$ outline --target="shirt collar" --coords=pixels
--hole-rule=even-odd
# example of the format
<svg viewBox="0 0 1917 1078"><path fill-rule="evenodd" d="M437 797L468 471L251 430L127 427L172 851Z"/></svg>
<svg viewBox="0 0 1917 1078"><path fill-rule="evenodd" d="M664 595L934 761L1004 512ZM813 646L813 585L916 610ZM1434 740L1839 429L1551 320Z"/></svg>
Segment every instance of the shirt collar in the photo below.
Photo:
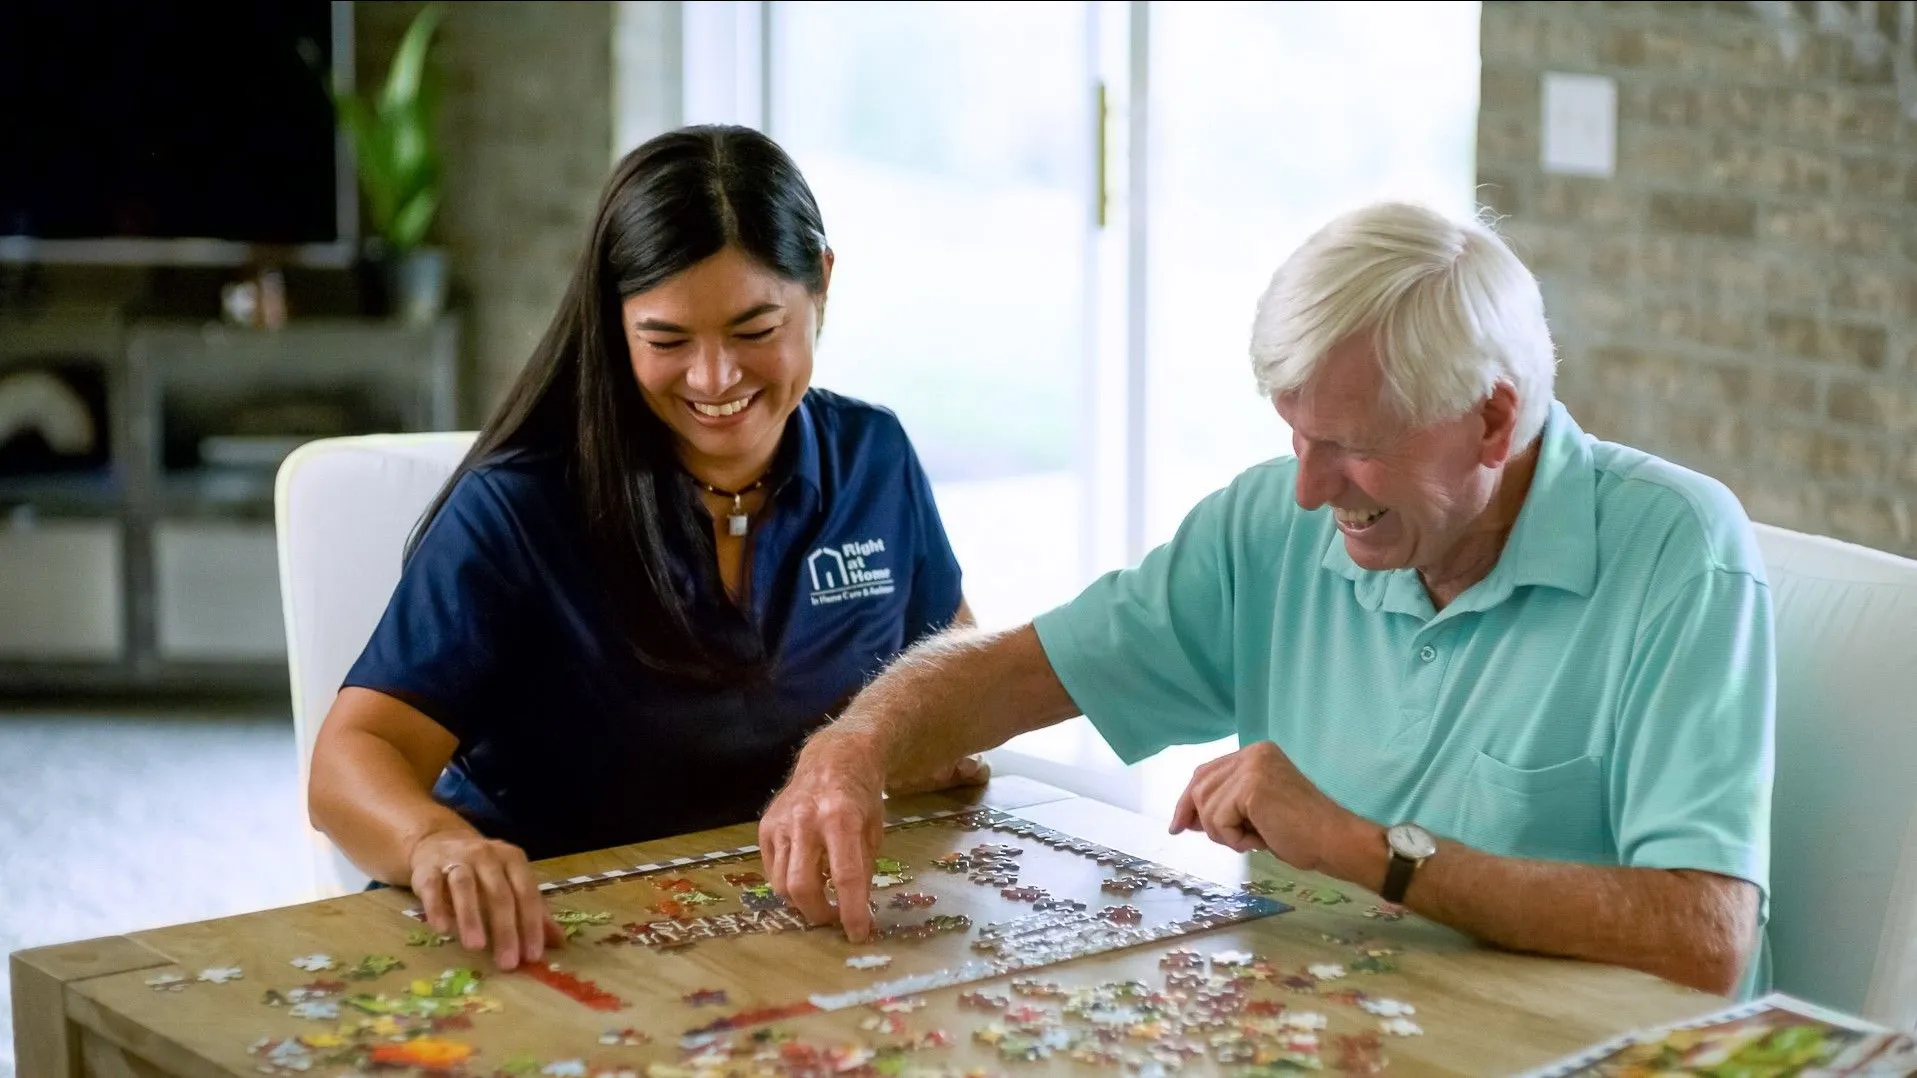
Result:
<svg viewBox="0 0 1917 1078"><path fill-rule="evenodd" d="M1596 473L1590 437L1577 426L1561 403L1554 401L1540 436L1539 458L1522 508L1493 571L1447 606L1445 613L1488 609L1507 599L1520 586L1554 587L1581 596L1591 595L1597 576ZM1320 566L1354 581L1354 595L1366 609L1410 614L1429 619L1435 612L1416 570L1367 571L1352 562L1342 536L1334 530Z"/></svg>
<svg viewBox="0 0 1917 1078"><path fill-rule="evenodd" d="M813 415L813 394L808 390L789 418L772 466L777 488L781 490L794 480L808 489L815 500L822 496L822 467L816 420Z"/></svg>

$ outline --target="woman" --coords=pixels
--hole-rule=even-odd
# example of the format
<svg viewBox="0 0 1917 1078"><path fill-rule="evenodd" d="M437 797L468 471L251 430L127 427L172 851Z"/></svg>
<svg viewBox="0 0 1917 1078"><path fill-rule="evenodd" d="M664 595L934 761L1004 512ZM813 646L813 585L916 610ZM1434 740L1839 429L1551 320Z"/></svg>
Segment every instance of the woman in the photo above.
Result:
<svg viewBox="0 0 1917 1078"><path fill-rule="evenodd" d="M833 262L815 200L793 162L767 137L742 127L699 127L668 133L643 145L619 164L599 204L592 236L554 321L519 379L416 531L397 592L321 728L313 754L309 804L313 822L374 879L413 887L431 924L512 968L557 939L527 861L754 819L785 776L798 746L884 664L921 636L970 617L927 479L891 413L808 386ZM984 780L983 765L962 759L921 786Z"/></svg>

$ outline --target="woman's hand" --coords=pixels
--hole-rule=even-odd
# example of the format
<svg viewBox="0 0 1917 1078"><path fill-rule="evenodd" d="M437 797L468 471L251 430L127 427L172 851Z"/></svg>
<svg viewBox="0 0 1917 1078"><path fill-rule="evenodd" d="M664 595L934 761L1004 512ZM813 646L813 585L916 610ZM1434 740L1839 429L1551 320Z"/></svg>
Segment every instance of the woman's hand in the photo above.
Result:
<svg viewBox="0 0 1917 1078"><path fill-rule="evenodd" d="M428 833L414 845L410 860L412 889L420 898L426 921L438 933L454 935L470 950L484 950L490 940L497 966L504 971L516 968L521 961L540 961L546 947L563 943L563 932L551 918L523 850L508 843L489 839L473 830L451 828Z"/></svg>
<svg viewBox="0 0 1917 1078"><path fill-rule="evenodd" d="M887 794L895 796L941 790L957 787L984 785L991 777L991 766L978 756L966 756L929 776L902 779L887 784Z"/></svg>

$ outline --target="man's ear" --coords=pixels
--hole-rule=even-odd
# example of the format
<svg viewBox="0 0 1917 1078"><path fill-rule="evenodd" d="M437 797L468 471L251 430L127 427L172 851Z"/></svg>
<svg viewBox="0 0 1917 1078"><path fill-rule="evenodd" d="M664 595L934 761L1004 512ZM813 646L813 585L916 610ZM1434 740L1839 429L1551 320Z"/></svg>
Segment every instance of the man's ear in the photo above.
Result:
<svg viewBox="0 0 1917 1078"><path fill-rule="evenodd" d="M1500 467L1514 454L1516 430L1520 415L1521 401L1514 387L1508 382L1498 381L1480 409L1484 425L1481 446L1481 465L1492 468Z"/></svg>

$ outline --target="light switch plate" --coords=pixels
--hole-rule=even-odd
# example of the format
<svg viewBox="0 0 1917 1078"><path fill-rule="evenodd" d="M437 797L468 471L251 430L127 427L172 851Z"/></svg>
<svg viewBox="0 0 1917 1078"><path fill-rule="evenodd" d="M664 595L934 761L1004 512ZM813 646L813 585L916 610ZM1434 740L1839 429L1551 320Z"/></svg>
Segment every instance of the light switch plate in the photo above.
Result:
<svg viewBox="0 0 1917 1078"><path fill-rule="evenodd" d="M1597 177L1613 177L1616 166L1616 82L1608 76L1546 72L1542 81L1542 166L1545 171Z"/></svg>

